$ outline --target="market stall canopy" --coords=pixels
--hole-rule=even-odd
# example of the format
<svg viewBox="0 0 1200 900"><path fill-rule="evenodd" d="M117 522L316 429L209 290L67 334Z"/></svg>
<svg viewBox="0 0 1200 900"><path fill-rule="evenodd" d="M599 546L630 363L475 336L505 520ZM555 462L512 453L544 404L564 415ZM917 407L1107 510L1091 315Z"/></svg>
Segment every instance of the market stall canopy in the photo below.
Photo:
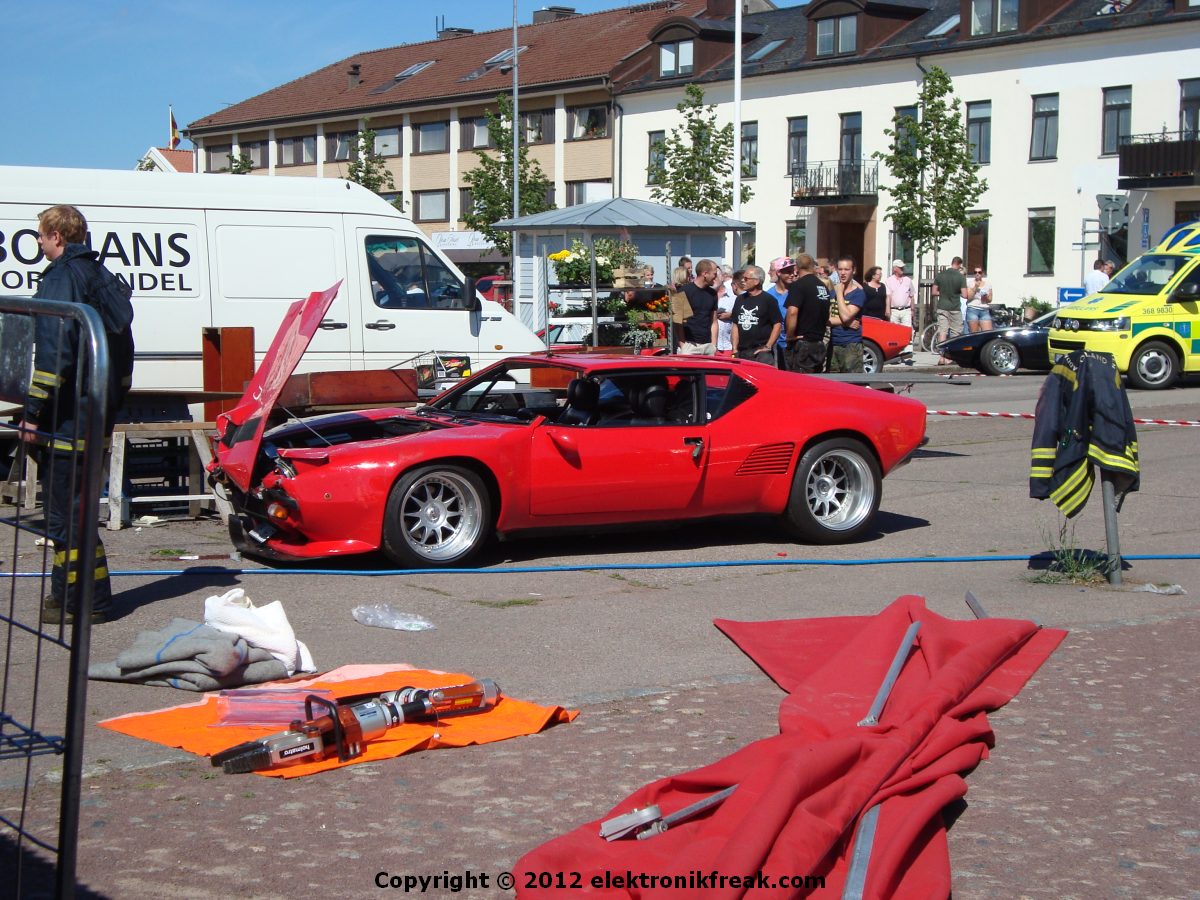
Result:
<svg viewBox="0 0 1200 900"><path fill-rule="evenodd" d="M513 219L499 221L492 226L498 230L521 231L580 229L592 231L607 231L625 229L630 231L651 229L671 231L743 231L753 229L752 225L726 217L672 207L648 201L625 198L614 198L544 212Z"/></svg>

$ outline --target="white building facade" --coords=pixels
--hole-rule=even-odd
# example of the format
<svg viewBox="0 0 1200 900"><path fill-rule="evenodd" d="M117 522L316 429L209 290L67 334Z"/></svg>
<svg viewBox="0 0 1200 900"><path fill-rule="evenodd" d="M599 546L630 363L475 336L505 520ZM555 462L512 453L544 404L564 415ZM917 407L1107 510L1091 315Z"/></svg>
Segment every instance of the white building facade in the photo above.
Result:
<svg viewBox="0 0 1200 900"><path fill-rule="evenodd" d="M961 39L935 52L892 52L888 58L832 58L816 67L802 57L788 70L743 77L741 107L745 181L755 194L735 215L755 225L753 252L760 266L779 256L805 252L822 259L854 254L862 271L901 256L915 272L911 247L893 233L887 213L890 172L872 154L887 151L894 114L916 104L923 67L939 66L951 76L987 187L973 208L987 219L978 229L952 237L940 250L941 266L957 255L986 268L998 302L1017 307L1029 296L1055 303L1059 288L1077 288L1099 254L1121 263L1151 246L1175 223L1200 217L1200 186L1195 176L1123 178L1121 147L1140 134L1196 143L1196 106L1200 104L1200 17L1188 15L1186 0L1180 21L1052 35L970 46ZM660 87L644 82L617 94L618 195L650 199L647 170L651 143L680 124L681 84ZM1089 234L1080 248L1083 221L1099 217L1097 196L1121 194L1127 203L1129 227L1112 238ZM706 103L717 104L720 122L733 122L733 87L728 66L703 82ZM823 162L844 173L850 162L854 187L817 198L804 190ZM747 53L769 41L782 9L746 44ZM935 31L947 17L924 11L909 27ZM843 3L839 13L872 5ZM927 280L932 257L925 257L921 271ZM1141 186L1125 192L1118 181ZM878 166L878 190L871 180Z"/></svg>

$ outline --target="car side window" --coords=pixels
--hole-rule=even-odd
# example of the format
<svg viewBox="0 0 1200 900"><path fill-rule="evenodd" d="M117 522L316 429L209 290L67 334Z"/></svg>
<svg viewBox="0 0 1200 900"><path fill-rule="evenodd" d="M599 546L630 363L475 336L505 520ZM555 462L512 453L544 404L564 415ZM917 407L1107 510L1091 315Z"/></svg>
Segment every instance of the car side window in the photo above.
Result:
<svg viewBox="0 0 1200 900"><path fill-rule="evenodd" d="M600 378L598 404L593 424L603 427L629 427L669 425L690 425L696 422L697 392L702 382L698 375L662 374L647 372L616 374Z"/></svg>
<svg viewBox="0 0 1200 900"><path fill-rule="evenodd" d="M714 420L719 418L740 405L756 393L756 388L745 380L732 373L711 373L705 376L705 407L708 420Z"/></svg>
<svg viewBox="0 0 1200 900"><path fill-rule="evenodd" d="M462 282L436 255L431 249L418 239L405 237L373 235L365 239L366 262L371 282L372 297L376 306L387 309L466 309Z"/></svg>

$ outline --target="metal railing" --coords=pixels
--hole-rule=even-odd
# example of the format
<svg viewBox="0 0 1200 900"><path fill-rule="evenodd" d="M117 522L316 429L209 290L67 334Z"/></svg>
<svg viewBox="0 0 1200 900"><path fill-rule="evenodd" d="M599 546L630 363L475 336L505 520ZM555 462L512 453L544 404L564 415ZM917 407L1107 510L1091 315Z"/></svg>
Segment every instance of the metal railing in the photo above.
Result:
<svg viewBox="0 0 1200 900"><path fill-rule="evenodd" d="M0 427L1 446L12 453L0 512L6 549L0 583L7 595L0 598L0 790L6 798L0 816L0 870L6 896L74 896L92 602L95 582L95 567L85 564L74 567L79 589L73 624L43 624L42 603L50 584L49 563L57 550L69 561L74 550L81 561L97 558L99 503L103 463L109 362L104 330L97 312L85 304L0 297L0 401L16 404ZM55 466L68 466L71 496L80 498L67 518L65 547L53 547L47 539L48 516L24 500L28 492L36 491L28 445L19 429L33 365L36 325L48 321L53 328L75 329L78 349L75 383L60 385L58 392L74 391L75 427L65 432L70 439L83 439L83 450L39 453L43 477L55 478ZM59 422L41 423L43 436L58 446ZM54 787L55 756L61 758L61 787ZM57 793L57 810L45 800Z"/></svg>
<svg viewBox="0 0 1200 900"><path fill-rule="evenodd" d="M1144 134L1132 135L1119 146L1119 178L1194 178L1200 171L1200 134L1193 130L1172 132L1164 131Z"/></svg>
<svg viewBox="0 0 1200 900"><path fill-rule="evenodd" d="M835 160L812 163L792 173L792 195L795 200L811 201L826 198L851 198L877 195L879 190L879 165L877 161L847 161Z"/></svg>

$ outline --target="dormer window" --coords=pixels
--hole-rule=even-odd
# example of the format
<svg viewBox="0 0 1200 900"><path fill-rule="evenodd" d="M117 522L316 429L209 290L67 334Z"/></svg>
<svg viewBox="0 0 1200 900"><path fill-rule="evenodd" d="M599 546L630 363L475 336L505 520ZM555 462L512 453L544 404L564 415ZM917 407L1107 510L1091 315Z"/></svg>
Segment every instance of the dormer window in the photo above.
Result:
<svg viewBox="0 0 1200 900"><path fill-rule="evenodd" d="M663 43L659 45L660 67L660 77L671 77L689 75L694 72L694 41L690 39Z"/></svg>
<svg viewBox="0 0 1200 900"><path fill-rule="evenodd" d="M817 57L854 54L857 50L857 19L855 14L818 20L816 24L816 53Z"/></svg>
<svg viewBox="0 0 1200 900"><path fill-rule="evenodd" d="M1017 31L1019 23L1019 0L971 0L971 35L976 36Z"/></svg>
<svg viewBox="0 0 1200 900"><path fill-rule="evenodd" d="M399 82L407 79L433 65L434 60L428 60L412 64L394 76L394 81Z"/></svg>

